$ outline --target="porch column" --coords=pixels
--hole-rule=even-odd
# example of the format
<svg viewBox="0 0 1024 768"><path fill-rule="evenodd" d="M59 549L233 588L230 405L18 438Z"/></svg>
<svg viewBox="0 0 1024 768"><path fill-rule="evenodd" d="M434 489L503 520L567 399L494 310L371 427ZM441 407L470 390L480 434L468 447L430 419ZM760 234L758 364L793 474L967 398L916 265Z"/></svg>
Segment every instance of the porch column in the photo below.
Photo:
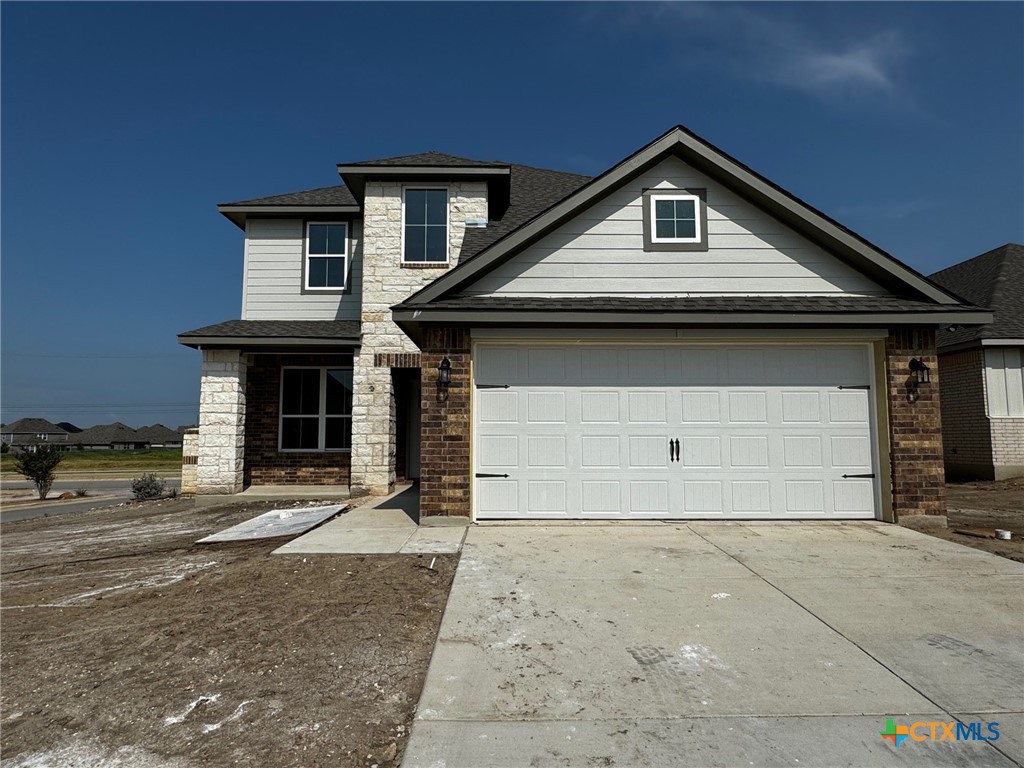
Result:
<svg viewBox="0 0 1024 768"><path fill-rule="evenodd" d="M393 487L396 475L396 409L393 384L390 367L375 367L374 354L368 350L359 352L354 361L353 385L352 442L350 491L353 496L387 494Z"/></svg>
<svg viewBox="0 0 1024 768"><path fill-rule="evenodd" d="M946 526L945 495L938 366L935 345L935 331L931 328L900 328L890 329L885 346L889 415L888 413L893 510L899 523L910 526L933 525ZM931 382L924 385L916 385L908 364L913 357L919 359L930 368Z"/></svg>
<svg viewBox="0 0 1024 768"><path fill-rule="evenodd" d="M196 493L201 494L229 494L241 492L243 486L243 467L244 457L246 360L239 350L216 350L204 349L201 375L200 414L196 476Z"/></svg>
<svg viewBox="0 0 1024 768"><path fill-rule="evenodd" d="M470 518L472 480L470 476L471 416L470 408L471 394L470 365L471 361L470 334L466 328L426 328L426 338L422 348L422 394L420 480L420 517L453 516ZM451 362L450 383L446 388L438 384L438 366L446 356Z"/></svg>

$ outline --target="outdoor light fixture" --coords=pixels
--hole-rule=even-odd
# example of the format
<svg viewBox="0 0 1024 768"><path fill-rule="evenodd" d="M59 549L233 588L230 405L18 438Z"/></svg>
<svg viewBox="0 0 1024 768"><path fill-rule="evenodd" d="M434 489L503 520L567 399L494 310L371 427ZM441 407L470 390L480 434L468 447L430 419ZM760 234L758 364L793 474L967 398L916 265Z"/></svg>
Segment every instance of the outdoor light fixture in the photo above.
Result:
<svg viewBox="0 0 1024 768"><path fill-rule="evenodd" d="M912 358L909 363L909 368L914 376L915 385L925 385L930 383L930 368L921 360L917 358Z"/></svg>
<svg viewBox="0 0 1024 768"><path fill-rule="evenodd" d="M446 389L450 385L452 364L450 359L446 355L440 362L438 366L438 384Z"/></svg>

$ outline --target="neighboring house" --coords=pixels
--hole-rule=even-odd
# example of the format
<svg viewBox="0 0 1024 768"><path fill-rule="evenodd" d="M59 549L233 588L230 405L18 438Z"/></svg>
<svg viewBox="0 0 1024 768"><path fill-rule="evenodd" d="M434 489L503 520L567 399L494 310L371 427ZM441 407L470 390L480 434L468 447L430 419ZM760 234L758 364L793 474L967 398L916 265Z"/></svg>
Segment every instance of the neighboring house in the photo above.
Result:
<svg viewBox="0 0 1024 768"><path fill-rule="evenodd" d="M1002 479L1024 475L1024 302L1024 245L1008 244L931 275L931 279L975 304L992 309L994 320L989 324L940 330L938 340L945 467L949 479Z"/></svg>
<svg viewBox="0 0 1024 768"><path fill-rule="evenodd" d="M68 432L60 426L39 418L24 418L10 424L4 425L0 434L0 441L8 445L11 450L34 452L41 445L51 445L65 449L69 447L68 441L69 437Z"/></svg>
<svg viewBox="0 0 1024 768"><path fill-rule="evenodd" d="M69 422L59 422L56 424L70 434L74 434L83 431L82 429L73 424Z"/></svg>
<svg viewBox="0 0 1024 768"><path fill-rule="evenodd" d="M75 446L88 450L136 450L148 448L148 442L134 429L118 422L108 425L99 425L85 429L70 438Z"/></svg>
<svg viewBox="0 0 1024 768"><path fill-rule="evenodd" d="M247 484L349 484L353 494L387 492L400 477L420 480L420 514L492 518L856 518L944 520L944 494L938 386L918 381L936 369L935 332L940 325L990 322L992 315L959 299L682 127L674 128L596 178L433 153L338 165L343 185L221 205L220 212L245 232L241 318L183 333L178 341L203 351L196 483L199 493L234 493Z"/></svg>
<svg viewBox="0 0 1024 768"><path fill-rule="evenodd" d="M136 430L137 436L146 442L150 448L181 448L183 443L183 436L179 431L173 430L159 423L151 426L144 426Z"/></svg>

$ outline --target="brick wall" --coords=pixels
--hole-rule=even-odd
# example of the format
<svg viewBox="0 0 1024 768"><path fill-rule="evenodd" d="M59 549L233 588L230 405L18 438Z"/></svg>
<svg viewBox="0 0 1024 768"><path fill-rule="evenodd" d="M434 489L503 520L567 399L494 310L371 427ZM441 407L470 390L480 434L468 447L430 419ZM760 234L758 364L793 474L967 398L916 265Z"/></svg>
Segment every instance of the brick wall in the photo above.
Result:
<svg viewBox="0 0 1024 768"><path fill-rule="evenodd" d="M919 515L945 515L944 478L938 367L935 351L935 332L929 328L891 329L885 343L889 412L889 428L893 507L897 518ZM916 389L916 399L908 364L913 357L921 359L932 369L931 383Z"/></svg>
<svg viewBox="0 0 1024 768"><path fill-rule="evenodd" d="M347 452L331 452L319 453L289 452L283 453L278 450L281 371L282 365L352 367L352 358L348 355L260 355L255 356L248 370L246 394L247 412L244 471L245 483L254 485L348 485L350 476L351 454Z"/></svg>
<svg viewBox="0 0 1024 768"><path fill-rule="evenodd" d="M422 350L422 415L421 440L420 516L470 516L471 468L471 424L470 335L468 329L446 328L428 328ZM445 355L452 361L451 382L446 391L437 386L437 367Z"/></svg>
<svg viewBox="0 0 1024 768"><path fill-rule="evenodd" d="M981 348L939 355L941 387L941 407L945 468L948 479L992 478L992 434L985 406L984 357Z"/></svg>
<svg viewBox="0 0 1024 768"><path fill-rule="evenodd" d="M1016 418L992 418L991 427L993 475L995 479L1003 479L1024 476L1024 419Z"/></svg>

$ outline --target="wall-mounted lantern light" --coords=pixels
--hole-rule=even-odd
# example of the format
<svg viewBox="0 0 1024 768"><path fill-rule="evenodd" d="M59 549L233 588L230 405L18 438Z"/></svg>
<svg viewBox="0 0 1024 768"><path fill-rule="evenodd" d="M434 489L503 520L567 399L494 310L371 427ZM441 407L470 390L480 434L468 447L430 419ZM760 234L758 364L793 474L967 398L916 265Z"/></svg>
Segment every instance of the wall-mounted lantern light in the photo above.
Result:
<svg viewBox="0 0 1024 768"><path fill-rule="evenodd" d="M446 388L450 385L452 364L450 359L446 355L440 362L438 366L438 384L442 387Z"/></svg>
<svg viewBox="0 0 1024 768"><path fill-rule="evenodd" d="M930 383L930 368L921 360L917 358L912 358L909 363L909 368L914 377L915 384L920 385L926 385Z"/></svg>

